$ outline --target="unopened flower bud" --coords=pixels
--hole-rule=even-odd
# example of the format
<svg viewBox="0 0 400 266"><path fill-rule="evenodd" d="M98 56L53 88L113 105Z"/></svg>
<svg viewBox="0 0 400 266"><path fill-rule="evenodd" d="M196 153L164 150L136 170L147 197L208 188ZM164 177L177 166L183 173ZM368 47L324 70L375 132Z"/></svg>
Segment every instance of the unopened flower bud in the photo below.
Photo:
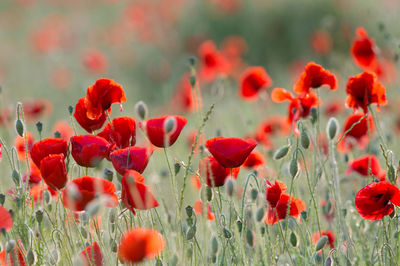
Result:
<svg viewBox="0 0 400 266"><path fill-rule="evenodd" d="M174 116L170 116L167 118L166 119L164 123L164 129L167 135L168 134L172 132L176 129L177 123L176 118Z"/></svg>
<svg viewBox="0 0 400 266"><path fill-rule="evenodd" d="M148 111L147 105L142 101L140 101L136 103L135 108L136 113L142 121L147 119Z"/></svg>
<svg viewBox="0 0 400 266"><path fill-rule="evenodd" d="M21 120L19 119L17 119L15 124L15 128L19 136L23 137L24 130L24 126Z"/></svg>
<svg viewBox="0 0 400 266"><path fill-rule="evenodd" d="M327 124L326 131L327 135L329 139L330 140L331 140L335 139L338 133L339 129L339 124L337 119L333 117L331 117L328 122Z"/></svg>
<svg viewBox="0 0 400 266"><path fill-rule="evenodd" d="M315 246L315 251L319 251L320 250L325 246L328 241L328 237L325 235L323 235L317 242Z"/></svg>
<svg viewBox="0 0 400 266"><path fill-rule="evenodd" d="M283 158L288 154L289 150L289 146L285 146L279 149L275 152L273 157L275 160L279 160Z"/></svg>

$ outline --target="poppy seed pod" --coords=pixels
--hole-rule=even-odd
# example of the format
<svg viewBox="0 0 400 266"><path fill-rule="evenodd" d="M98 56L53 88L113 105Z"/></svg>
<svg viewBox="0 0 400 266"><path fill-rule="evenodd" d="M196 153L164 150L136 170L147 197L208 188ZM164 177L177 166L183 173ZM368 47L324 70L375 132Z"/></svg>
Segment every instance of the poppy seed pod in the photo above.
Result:
<svg viewBox="0 0 400 266"><path fill-rule="evenodd" d="M308 135L305 129L303 128L302 127L300 134L300 142L302 146L304 149L308 149L310 145L310 140Z"/></svg>

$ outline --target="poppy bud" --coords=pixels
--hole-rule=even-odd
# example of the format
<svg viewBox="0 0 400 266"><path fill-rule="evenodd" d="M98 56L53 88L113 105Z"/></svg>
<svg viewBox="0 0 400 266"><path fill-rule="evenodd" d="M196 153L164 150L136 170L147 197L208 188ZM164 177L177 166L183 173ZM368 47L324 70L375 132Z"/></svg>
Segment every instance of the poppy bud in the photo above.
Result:
<svg viewBox="0 0 400 266"><path fill-rule="evenodd" d="M69 105L71 106L68 106L68 111L70 115L72 115L74 111L74 110L73 106Z"/></svg>
<svg viewBox="0 0 400 266"><path fill-rule="evenodd" d="M213 196L213 192L211 188L207 186L203 186L200 193L201 193L201 199L204 201L208 201L210 202L212 200Z"/></svg>
<svg viewBox="0 0 400 266"><path fill-rule="evenodd" d="M34 265L36 261L36 256L33 250L31 249L30 249L27 254L27 264L30 265Z"/></svg>
<svg viewBox="0 0 400 266"><path fill-rule="evenodd" d="M196 226L194 225L188 229L186 233L186 238L187 240L191 240L194 237L196 233Z"/></svg>
<svg viewBox="0 0 400 266"><path fill-rule="evenodd" d="M333 117L331 117L328 122L327 124L326 131L328 138L331 140L335 139L339 130L339 124L337 119Z"/></svg>
<svg viewBox="0 0 400 266"><path fill-rule="evenodd" d="M294 248L295 247L296 247L298 243L296 234L292 231L290 235L290 242Z"/></svg>
<svg viewBox="0 0 400 266"><path fill-rule="evenodd" d="M16 186L19 186L21 178L21 177L18 171L14 169L12 172L12 179Z"/></svg>
<svg viewBox="0 0 400 266"><path fill-rule="evenodd" d="M189 79L189 81L192 87L194 87L196 82L196 80L195 76L191 76Z"/></svg>
<svg viewBox="0 0 400 266"><path fill-rule="evenodd" d="M283 158L288 154L289 150L289 146L285 146L279 149L275 152L273 157L275 160L279 160Z"/></svg>
<svg viewBox="0 0 400 266"><path fill-rule="evenodd" d="M218 251L218 241L216 237L214 235L211 240L211 250L213 254L216 254Z"/></svg>
<svg viewBox="0 0 400 266"><path fill-rule="evenodd" d="M197 59L195 56L190 56L188 60L189 60L189 62L190 66L194 67L196 65Z"/></svg>
<svg viewBox="0 0 400 266"><path fill-rule="evenodd" d="M316 124L315 123L317 120L318 115L317 110L316 108L311 108L310 113L310 120L312 124Z"/></svg>
<svg viewBox="0 0 400 266"><path fill-rule="evenodd" d="M174 131L177 125L177 122L175 117L174 116L170 116L166 118L164 122L164 129L166 133L167 134L168 134Z"/></svg>
<svg viewBox="0 0 400 266"><path fill-rule="evenodd" d="M265 212L263 207L262 207L258 209L256 214L256 218L257 222L259 222L263 219Z"/></svg>
<svg viewBox="0 0 400 266"><path fill-rule="evenodd" d="M331 266L333 263L332 258L329 256L328 256L325 261L324 266Z"/></svg>
<svg viewBox="0 0 400 266"><path fill-rule="evenodd" d="M292 160L290 161L289 170L291 177L294 178L297 176L298 172L298 163L296 157L297 156L293 156Z"/></svg>
<svg viewBox="0 0 400 266"><path fill-rule="evenodd" d="M0 205L3 206L5 201L5 195L4 194L0 194Z"/></svg>
<svg viewBox="0 0 400 266"><path fill-rule="evenodd" d="M43 123L39 121L39 122L36 123L36 127L38 132L39 132L39 135L42 131L43 127Z"/></svg>
<svg viewBox="0 0 400 266"><path fill-rule="evenodd" d="M225 228L223 230L224 237L229 239L230 238L232 237L232 233L229 229Z"/></svg>
<svg viewBox="0 0 400 266"><path fill-rule="evenodd" d="M242 225L243 225L241 221L239 220L236 221L236 222L238 229L239 232L243 231L242 230Z"/></svg>
<svg viewBox="0 0 400 266"><path fill-rule="evenodd" d="M140 101L136 103L135 108L136 113L139 117L142 120L146 120L148 114L148 110L147 105L142 101Z"/></svg>
<svg viewBox="0 0 400 266"><path fill-rule="evenodd" d="M301 218L303 221L307 221L308 214L307 211L302 211L301 214Z"/></svg>
<svg viewBox="0 0 400 266"><path fill-rule="evenodd" d="M46 189L43 193L44 202L47 204L49 204L51 199L51 196L49 191L47 190Z"/></svg>
<svg viewBox="0 0 400 266"><path fill-rule="evenodd" d="M7 242L5 247L6 253L10 253L12 251L16 244L15 240L12 239L8 241Z"/></svg>
<svg viewBox="0 0 400 266"><path fill-rule="evenodd" d="M41 210L37 210L35 214L36 219L39 224L42 222L43 218L43 211Z"/></svg>
<svg viewBox="0 0 400 266"><path fill-rule="evenodd" d="M328 237L325 235L323 235L317 242L315 246L315 251L319 251L320 250L325 246L328 241Z"/></svg>
<svg viewBox="0 0 400 266"><path fill-rule="evenodd" d="M234 190L234 182L232 178L229 178L226 183L226 191L229 197L232 197Z"/></svg>
<svg viewBox="0 0 400 266"><path fill-rule="evenodd" d="M109 170L108 168L104 168L103 173L103 178L111 182L113 179L113 171Z"/></svg>
<svg viewBox="0 0 400 266"><path fill-rule="evenodd" d="M185 209L186 211L186 213L189 218L192 217L193 213L193 208L192 207L188 205Z"/></svg>
<svg viewBox="0 0 400 266"><path fill-rule="evenodd" d="M15 128L19 136L23 137L24 130L24 126L21 120L19 119L16 120Z"/></svg>
<svg viewBox="0 0 400 266"><path fill-rule="evenodd" d="M261 225L260 230L261 235L264 235L266 231L266 230L265 226L262 226Z"/></svg>
<svg viewBox="0 0 400 266"><path fill-rule="evenodd" d="M257 198L258 194L258 190L256 188L252 188L254 189L251 189L250 194L252 201L255 201Z"/></svg>
<svg viewBox="0 0 400 266"><path fill-rule="evenodd" d="M246 232L246 241L249 246L252 247L254 246L254 236L253 232L249 229L247 229Z"/></svg>
<svg viewBox="0 0 400 266"><path fill-rule="evenodd" d="M310 140L308 135L305 129L303 127L301 130L300 138L300 142L302 146L304 149L308 149L310 145Z"/></svg>
<svg viewBox="0 0 400 266"><path fill-rule="evenodd" d="M179 163L175 163L174 168L175 175L177 175L179 173L181 166Z"/></svg>

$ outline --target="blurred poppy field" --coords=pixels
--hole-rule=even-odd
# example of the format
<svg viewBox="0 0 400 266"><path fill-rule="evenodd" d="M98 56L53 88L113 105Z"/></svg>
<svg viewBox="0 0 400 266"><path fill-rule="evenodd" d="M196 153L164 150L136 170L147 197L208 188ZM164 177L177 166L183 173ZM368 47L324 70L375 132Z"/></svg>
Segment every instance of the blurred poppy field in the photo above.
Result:
<svg viewBox="0 0 400 266"><path fill-rule="evenodd" d="M0 265L275 265L398 265L400 261L400 224L399 155L400 113L399 72L400 38L399 20L400 2L396 0L202 0L68 0L2 0L0 6Z"/></svg>

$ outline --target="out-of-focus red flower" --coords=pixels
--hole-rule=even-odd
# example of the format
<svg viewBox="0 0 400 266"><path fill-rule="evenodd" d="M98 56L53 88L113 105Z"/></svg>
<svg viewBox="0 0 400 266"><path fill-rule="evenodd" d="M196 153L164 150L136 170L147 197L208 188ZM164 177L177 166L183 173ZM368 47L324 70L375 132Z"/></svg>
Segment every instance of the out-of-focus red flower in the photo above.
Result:
<svg viewBox="0 0 400 266"><path fill-rule="evenodd" d="M252 101L258 99L259 93L262 89L266 89L272 85L272 81L271 79L263 67L257 66L247 68L241 76L239 83L239 94L244 100L248 101Z"/></svg>
<svg viewBox="0 0 400 266"><path fill-rule="evenodd" d="M193 130L187 134L187 135L188 144L190 151L195 143L196 138L197 134L197 130ZM204 134L201 134L198 138L196 147L195 147L194 151L196 152L199 146L202 145L204 137Z"/></svg>
<svg viewBox="0 0 400 266"><path fill-rule="evenodd" d="M24 182L28 182L29 187L32 187L37 185L40 183L42 179L41 175L40 170L36 165L36 164L31 161L30 162L30 172L29 174L27 170L26 174L23 176L23 180Z"/></svg>
<svg viewBox="0 0 400 266"><path fill-rule="evenodd" d="M74 133L73 129L66 120L60 120L56 122L52 130L53 134L57 132L60 133L61 138L67 141L74 135Z"/></svg>
<svg viewBox="0 0 400 266"><path fill-rule="evenodd" d="M24 114L24 115L27 121L32 121L38 119L44 115L50 114L52 110L52 105L49 100L45 99L38 99L34 100L25 101L22 103Z"/></svg>
<svg viewBox="0 0 400 266"><path fill-rule="evenodd" d="M271 208L276 208L276 207L280 200L281 196L284 191L286 191L287 187L284 183L278 180L275 180L275 183L273 184L268 180L266 180L266 199L268 203Z"/></svg>
<svg viewBox="0 0 400 266"><path fill-rule="evenodd" d="M41 160L41 164L40 169L41 175L46 184L51 188L55 190L60 190L66 186L67 180L67 172L63 154L51 154Z"/></svg>
<svg viewBox="0 0 400 266"><path fill-rule="evenodd" d="M238 35L233 35L225 38L221 45L221 51L224 56L228 62L229 69L228 73L235 78L238 77L245 66L246 65L242 58L242 57L247 51L248 46L246 40L242 37Z"/></svg>
<svg viewBox="0 0 400 266"><path fill-rule="evenodd" d="M63 37L69 35L64 20L61 16L57 15L51 14L44 19L38 29L35 30L32 35L32 43L36 51L43 53L49 53L54 51L60 48L64 41Z"/></svg>
<svg viewBox="0 0 400 266"><path fill-rule="evenodd" d="M217 48L213 41L206 41L200 45L198 52L199 58L199 73L200 79L206 82L210 82L214 80L218 75L225 74L229 68L228 63L226 59L223 55Z"/></svg>
<svg viewBox="0 0 400 266"><path fill-rule="evenodd" d="M255 140L269 148L274 146L271 140L271 137L275 135L281 135L281 134L285 135L289 134L291 129L290 126L285 118L286 117L278 116L271 116L260 122L260 123L257 127L255 134Z"/></svg>
<svg viewBox="0 0 400 266"><path fill-rule="evenodd" d="M17 135L14 141L14 145L17 151L18 158L20 161L24 161L26 160L25 149L25 141L24 137L18 136ZM34 139L33 135L29 132L26 132L27 143L28 151L28 155L31 150L33 145Z"/></svg>
<svg viewBox="0 0 400 266"><path fill-rule="evenodd" d="M368 144L368 130L373 133L374 127L372 117L373 116L369 115L365 118L361 119L364 115L360 113L352 114L347 117L344 125L342 134L341 134L340 138L344 137L338 144L338 151L345 154L348 150L352 150L356 143L358 147L363 148ZM347 132L345 136L343 137L343 133Z"/></svg>
<svg viewBox="0 0 400 266"><path fill-rule="evenodd" d="M368 113L368 106L371 104L377 104L378 106L387 104L386 97L386 91L384 87L379 83L376 76L373 72L369 72L365 71L365 72L359 74L351 77L350 76L346 86L346 91L347 95L346 102L347 107L352 108L356 111L359 107L363 109L364 113Z"/></svg>
<svg viewBox="0 0 400 266"><path fill-rule="evenodd" d="M179 107L179 111L187 112L191 112L195 110L196 109L197 99L197 94L195 89L192 89L192 87L189 80L191 76L190 74L186 74L181 77L181 78L178 83L175 93L172 99L172 103L174 107Z"/></svg>
<svg viewBox="0 0 400 266"><path fill-rule="evenodd" d="M269 207L267 212L266 221L267 225L272 225L278 222L278 219L281 220L285 219L287 214L287 210L289 202L289 194L285 193L281 193L280 199L276 207L276 208ZM289 215L293 217L298 218L301 212L305 210L307 208L306 207L305 203L301 200L297 198L292 196L290 199L290 211ZM278 216L277 218L276 213L277 211Z"/></svg>
<svg viewBox="0 0 400 266"><path fill-rule="evenodd" d="M68 68L60 66L52 70L49 77L51 84L59 90L63 90L62 91L66 90L71 87L72 80L73 80L71 71Z"/></svg>
<svg viewBox="0 0 400 266"><path fill-rule="evenodd" d="M324 110L325 115L329 117L332 117L340 115L345 111L345 105L343 102L343 100L335 99L325 103Z"/></svg>
<svg viewBox="0 0 400 266"><path fill-rule="evenodd" d="M372 183L361 189L356 195L355 200L355 204L356 208L359 213L364 219L371 220L379 220L383 218L383 217L392 213L394 209L394 205L400 206L400 191L396 186L384 181L376 183Z"/></svg>
<svg viewBox="0 0 400 266"><path fill-rule="evenodd" d="M65 207L74 211L83 211L89 202L101 196L107 196L108 199L105 205L108 207L116 207L118 204L118 198L115 193L116 189L113 183L109 181L102 178L86 176L84 176L75 179L69 182L65 188L62 193L63 199L63 203Z"/></svg>
<svg viewBox="0 0 400 266"><path fill-rule="evenodd" d="M104 111L102 113L97 119L90 119L87 114L87 109L85 106L85 97L78 99L78 102L75 107L74 117L81 127L85 129L87 132L91 133L95 130L99 129L103 126L105 121L106 121L107 117Z"/></svg>
<svg viewBox="0 0 400 266"><path fill-rule="evenodd" d="M197 200L194 205L193 207L195 214L200 215L204 214L203 213L203 202L201 200ZM207 201L207 216L208 220L213 221L215 220L215 216L213 212L211 211L211 207L209 203Z"/></svg>
<svg viewBox="0 0 400 266"><path fill-rule="evenodd" d="M110 150L110 145L108 141L101 137L93 135L80 135L71 137L70 141L71 145L71 154L74 159L78 165L86 167L96 167L103 159L108 157Z"/></svg>
<svg viewBox="0 0 400 266"><path fill-rule="evenodd" d="M333 45L333 40L331 35L328 31L322 30L317 30L312 33L312 34L310 38L311 47L315 53L322 56L327 55L331 52Z"/></svg>
<svg viewBox="0 0 400 266"><path fill-rule="evenodd" d="M241 1L237 0L207 0L214 5L218 12L219 11L225 13L233 14L239 11L241 7Z"/></svg>
<svg viewBox="0 0 400 266"><path fill-rule="evenodd" d="M135 120L129 117L119 117L112 120L112 127L110 123L106 125L102 132L98 133L97 135L106 139L109 143L113 145L115 144L116 148L125 148L130 146L134 146L136 142L136 125Z"/></svg>
<svg viewBox="0 0 400 266"><path fill-rule="evenodd" d="M105 54L99 50L95 49L90 49L84 52L82 62L84 66L84 67L94 74L99 74L104 73L107 71L108 67L108 62L107 58Z"/></svg>
<svg viewBox="0 0 400 266"><path fill-rule="evenodd" d="M165 242L161 234L154 229L138 228L134 228L124 233L119 244L118 249L118 256L121 261L129 264L138 263L144 260L144 259L153 258L159 255L165 247Z"/></svg>
<svg viewBox="0 0 400 266"><path fill-rule="evenodd" d="M130 147L127 148L116 150L110 153L110 158L113 165L116 171L122 175L124 175L126 170L134 170L142 174L148 163L149 159L153 152L153 149L144 147Z"/></svg>
<svg viewBox="0 0 400 266"><path fill-rule="evenodd" d="M254 151L250 153L250 154L247 158L243 164L243 167L252 169L256 169L260 166L264 165L265 163L265 158L263 154L257 151Z"/></svg>
<svg viewBox="0 0 400 266"><path fill-rule="evenodd" d="M301 94L308 94L311 88L316 89L324 85L329 86L331 90L336 90L337 86L337 82L336 78L330 71L323 68L319 65L313 62L311 62L306 65L305 70L300 77L300 78L294 86L294 92Z"/></svg>
<svg viewBox="0 0 400 266"><path fill-rule="evenodd" d="M154 197L148 186L145 183L144 177L138 172L133 170L127 170L121 180L122 190L121 195L121 199L126 208L127 208L134 214L136 214L135 209L144 210L150 209L159 206L158 202Z"/></svg>
<svg viewBox="0 0 400 266"><path fill-rule="evenodd" d="M194 189L197 189L195 190L200 191L202 185L200 179L197 175L193 175L191 178L191 183Z"/></svg>
<svg viewBox="0 0 400 266"><path fill-rule="evenodd" d="M103 255L99 246L97 242L95 240L92 245L87 246L87 248L82 251L79 255L81 258L84 265L85 266L91 266L89 265L96 266L101 266L105 265L103 259Z"/></svg>
<svg viewBox="0 0 400 266"><path fill-rule="evenodd" d="M65 158L67 155L68 146L67 142L63 139L53 138L47 138L42 140L35 143L32 147L30 154L33 161L36 165L36 166L40 167L41 160L51 154L63 154Z"/></svg>
<svg viewBox="0 0 400 266"><path fill-rule="evenodd" d="M126 102L126 97L123 89L121 85L110 79L98 79L94 84L88 87L87 92L84 103L87 110L87 117L90 119L98 119L110 108L113 103L119 103Z"/></svg>
<svg viewBox="0 0 400 266"><path fill-rule="evenodd" d="M10 122L12 118L12 113L13 113L11 109L9 108L4 108L0 110L0 126L5 126L9 125Z"/></svg>
<svg viewBox="0 0 400 266"><path fill-rule="evenodd" d="M187 119L184 117L174 115L176 116L165 116L149 119L145 122L145 127L147 135L150 141L154 146L162 148L173 145L179 136L182 130L187 123ZM170 117L174 118L176 122L176 126L167 136L165 130L165 123ZM166 139L168 143L166 145L165 141Z"/></svg>
<svg viewBox="0 0 400 266"><path fill-rule="evenodd" d="M0 206L0 229L2 229L4 228L6 232L10 231L12 228L13 227L13 223L12 218L10 214L4 207Z"/></svg>
<svg viewBox="0 0 400 266"><path fill-rule="evenodd" d="M379 162L379 161L375 155L371 154L372 155L366 155L359 158L357 158L353 160L349 163L349 167L347 171L347 175L354 171L355 172L359 173L361 176L368 177L370 172L373 176L374 176L383 181L385 180L386 174L385 170L381 169Z"/></svg>
<svg viewBox="0 0 400 266"><path fill-rule="evenodd" d="M252 139L231 138L217 137L216 138L210 139L206 141L205 145L209 151L220 164L226 168L235 168L241 166L255 147L257 146L257 142Z"/></svg>
<svg viewBox="0 0 400 266"><path fill-rule="evenodd" d="M2 252L0 252L0 265L8 266L12 266L16 265L21 266L27 266L27 264L25 260L25 257L23 248L22 244L20 240L18 240L16 245L8 254L4 248Z"/></svg>
<svg viewBox="0 0 400 266"><path fill-rule="evenodd" d="M204 178L208 186L212 187L216 187L223 186L227 178L230 177L231 172L231 168L226 168L220 164L218 162L213 156L209 156L204 158L199 162L199 173L202 178ZM233 177L236 178L239 172L240 168L233 168L232 171Z"/></svg>
<svg viewBox="0 0 400 266"><path fill-rule="evenodd" d="M352 47L350 52L354 60L357 65L364 69L372 69L376 68L377 62L377 48L373 39L369 37L367 33L364 28L359 27L356 32L357 36L353 43Z"/></svg>
<svg viewBox="0 0 400 266"><path fill-rule="evenodd" d="M316 244L321 237L325 235L328 237L328 242L331 249L332 249L336 246L334 245L335 241L335 236L334 232L330 231L327 231L321 230L321 232L317 232L313 234L313 243Z"/></svg>

